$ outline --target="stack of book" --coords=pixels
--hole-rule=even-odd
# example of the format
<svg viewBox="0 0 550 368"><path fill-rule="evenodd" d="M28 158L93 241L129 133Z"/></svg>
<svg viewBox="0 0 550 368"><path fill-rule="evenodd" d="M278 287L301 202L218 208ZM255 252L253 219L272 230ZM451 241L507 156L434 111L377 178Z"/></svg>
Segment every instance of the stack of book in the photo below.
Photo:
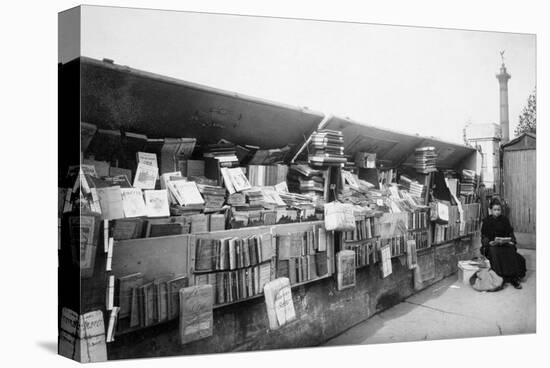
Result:
<svg viewBox="0 0 550 368"><path fill-rule="evenodd" d="M232 194L229 194L227 200L227 204L228 204L233 207L241 207L246 205L246 198L244 193L236 192Z"/></svg>
<svg viewBox="0 0 550 368"><path fill-rule="evenodd" d="M417 231L416 230L409 233L410 238L415 241L417 250L424 249L425 249L429 247L428 238L428 232L427 230L423 230Z"/></svg>
<svg viewBox="0 0 550 368"><path fill-rule="evenodd" d="M346 231L342 232L342 239L345 241L356 241L370 239L377 235L376 224L375 218L372 213L366 213L363 211L359 212L354 212L355 222L355 229L352 231Z"/></svg>
<svg viewBox="0 0 550 368"><path fill-rule="evenodd" d="M422 147L415 149L415 168L417 172L426 174L432 172L436 171L436 165L437 155L435 151L435 147L429 146L426 147Z"/></svg>
<svg viewBox="0 0 550 368"><path fill-rule="evenodd" d="M425 211L414 211L408 213L408 229L411 230L423 230L429 227L429 212Z"/></svg>
<svg viewBox="0 0 550 368"><path fill-rule="evenodd" d="M381 244L389 245L391 250L391 257L395 257L400 256L406 253L406 236L404 235L398 235L387 238L381 240Z"/></svg>
<svg viewBox="0 0 550 368"><path fill-rule="evenodd" d="M280 197L285 203L289 207L312 206L316 206L313 198L307 195L303 195L298 193L284 192L279 192Z"/></svg>
<svg viewBox="0 0 550 368"><path fill-rule="evenodd" d="M225 195L226 191L224 187L216 186L204 185L198 184L198 188L203 197L205 204L205 211L207 212L218 209L219 210L224 205L225 199Z"/></svg>
<svg viewBox="0 0 550 368"><path fill-rule="evenodd" d="M371 264L375 264L378 260L378 251L380 243L380 240L376 239L377 240L371 240L365 241L358 243L342 243L342 250L350 250L354 251L355 255L355 267L358 268Z"/></svg>
<svg viewBox="0 0 550 368"><path fill-rule="evenodd" d="M213 286L215 305L219 305L231 303L263 294L263 288L265 284L274 279L274 267L273 262L266 262L257 265L241 268L235 270L205 274L195 274L195 284L200 285L209 284Z"/></svg>
<svg viewBox="0 0 550 368"><path fill-rule="evenodd" d="M318 228L315 230L303 231L277 236L277 277L285 277L289 278L291 285L315 279L319 277L324 276L328 273L327 242L327 236L324 228Z"/></svg>
<svg viewBox="0 0 550 368"><path fill-rule="evenodd" d="M413 196L419 198L424 198L426 193L426 188L424 185L412 180L406 176L405 175L401 175L399 184Z"/></svg>
<svg viewBox="0 0 550 368"><path fill-rule="evenodd" d="M480 203L472 203L470 204L463 204L462 206L464 213L465 228L464 230L466 234L475 232L479 230L480 218Z"/></svg>
<svg viewBox="0 0 550 368"><path fill-rule="evenodd" d="M476 175L475 171L471 170L464 169L462 172L462 179L460 182L460 195L463 196L467 196L473 194L475 190L476 176Z"/></svg>
<svg viewBox="0 0 550 368"><path fill-rule="evenodd" d="M344 143L342 131L322 129L312 134L309 150L308 160L312 165L321 166L342 166L347 162L347 158L344 155Z"/></svg>
<svg viewBox="0 0 550 368"><path fill-rule="evenodd" d="M262 191L259 187L255 187L250 189L245 192L245 194L249 208L250 209L263 209L264 207L264 197Z"/></svg>
<svg viewBox="0 0 550 368"><path fill-rule="evenodd" d="M179 300L178 293L180 289L189 286L188 277L168 275L159 277L153 280L145 281L142 274L138 273L123 276L118 279L118 299L120 306L119 317L122 323L119 326L126 328L138 328L145 327L177 318L179 315Z"/></svg>
<svg viewBox="0 0 550 368"><path fill-rule="evenodd" d="M195 285L210 284L214 286L216 304L224 304L261 294L265 284L274 278L274 260L275 252L271 234L265 234L237 237L230 237L219 239L200 238L196 240L195 276Z"/></svg>
<svg viewBox="0 0 550 368"><path fill-rule="evenodd" d="M232 270L256 265L271 260L274 256L272 237L269 233L240 237L230 237L219 239L198 238L196 244L195 272L207 272L225 270Z"/></svg>
<svg viewBox="0 0 550 368"><path fill-rule="evenodd" d="M325 184L325 180L322 171L311 168L309 165L301 164L291 165L288 175L288 187L291 192L300 193L317 199L324 198Z"/></svg>
<svg viewBox="0 0 550 368"><path fill-rule="evenodd" d="M216 180L216 185L221 185L222 179L222 174L221 170L224 168L231 168L238 167L239 162L235 152L235 145L228 143L218 143L209 145L203 148L204 166L204 175L210 179Z"/></svg>
<svg viewBox="0 0 550 368"><path fill-rule="evenodd" d="M259 149L254 152L253 153L248 161L245 162L250 165L271 165L280 163L285 162L290 151L290 146L286 146L281 148L269 149Z"/></svg>
<svg viewBox="0 0 550 368"><path fill-rule="evenodd" d="M203 150L203 157L208 158L214 158L221 162L236 162L238 165L238 159L236 155L236 149L234 144L228 142L224 143L220 142L221 143L211 144L207 145Z"/></svg>
<svg viewBox="0 0 550 368"><path fill-rule="evenodd" d="M286 181L288 170L288 165L248 165L248 177L249 181L252 186L272 186Z"/></svg>

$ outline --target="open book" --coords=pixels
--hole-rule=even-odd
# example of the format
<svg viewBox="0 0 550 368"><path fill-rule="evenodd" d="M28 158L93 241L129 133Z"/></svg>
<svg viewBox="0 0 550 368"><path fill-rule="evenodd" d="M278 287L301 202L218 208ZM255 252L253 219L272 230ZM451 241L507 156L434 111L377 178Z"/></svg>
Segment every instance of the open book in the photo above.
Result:
<svg viewBox="0 0 550 368"><path fill-rule="evenodd" d="M512 238L510 237L495 237L494 242L495 240L496 245L505 245L511 242L512 240Z"/></svg>

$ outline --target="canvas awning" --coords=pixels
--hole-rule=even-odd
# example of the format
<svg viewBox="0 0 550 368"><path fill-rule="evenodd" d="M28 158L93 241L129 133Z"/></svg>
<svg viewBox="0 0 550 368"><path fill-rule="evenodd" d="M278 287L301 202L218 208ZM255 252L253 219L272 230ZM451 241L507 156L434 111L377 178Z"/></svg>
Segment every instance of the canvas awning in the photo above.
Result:
<svg viewBox="0 0 550 368"><path fill-rule="evenodd" d="M309 136L317 127L324 115L308 109L281 104L193 83L81 56L81 120L106 129L123 129L128 132L141 133L153 138L176 137L195 137L199 142L214 143L223 138L237 144L245 144L256 145L262 148L278 148L289 144L299 146L305 137Z"/></svg>
<svg viewBox="0 0 550 368"><path fill-rule="evenodd" d="M325 114L304 108L282 104L139 70L105 61L82 57L70 63L80 63L81 87L81 120L105 129L123 129L128 132L141 133L153 138L174 137L195 137L199 142L212 143L224 138L237 144L257 145L263 148L278 148L290 144L297 150L323 120ZM327 116L325 127L344 131L345 153L352 155L359 151L376 153L379 161L385 167L414 164L414 149L423 146L434 146L438 154L437 166L441 168L455 168L468 157L476 153L474 148L430 138L396 132L346 118Z"/></svg>
<svg viewBox="0 0 550 368"><path fill-rule="evenodd" d="M425 137L397 132L352 120L348 118L331 117L324 128L340 130L344 133L345 153L352 156L357 152L365 152L376 153L378 162L386 167L396 167L402 165L413 166L415 159L414 152L416 148L426 146L434 146L438 155L436 167L446 169L456 169L467 158L475 154L476 150L467 146L444 141L429 137Z"/></svg>

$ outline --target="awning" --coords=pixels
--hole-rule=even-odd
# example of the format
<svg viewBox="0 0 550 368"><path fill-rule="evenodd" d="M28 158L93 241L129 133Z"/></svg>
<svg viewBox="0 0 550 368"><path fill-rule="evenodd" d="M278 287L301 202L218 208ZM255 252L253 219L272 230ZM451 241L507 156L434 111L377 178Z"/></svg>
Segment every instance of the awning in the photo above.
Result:
<svg viewBox="0 0 550 368"><path fill-rule="evenodd" d="M299 146L317 127L324 115L318 112L234 93L135 69L81 56L81 120L105 129L123 129L128 132L141 133L153 138L176 137L195 137L199 142L214 143L223 138L238 144L258 145L262 148L278 148L289 144Z"/></svg>
<svg viewBox="0 0 550 368"><path fill-rule="evenodd" d="M336 117L332 117L324 128L340 130L343 132L345 145L345 153L352 156L357 152L363 151L377 154L377 160L385 167L396 167L402 165L413 166L415 161L414 150L419 147L428 146L434 146L438 155L437 167L445 169L454 169L458 167L464 159L468 158L476 152L474 148L463 145L447 142L433 138L407 134L384 129L371 125L359 122L346 118Z"/></svg>
<svg viewBox="0 0 550 368"><path fill-rule="evenodd" d="M276 148L291 144L297 150L317 127L325 115L305 108L292 106L239 94L135 69L85 57L82 57L70 63L80 63L81 85L81 120L105 129L123 129L128 132L141 133L153 138L174 137L195 137L199 142L212 143L224 138L237 144L257 145L263 148ZM359 151L376 153L378 161L385 167L414 164L414 149L423 146L434 146L438 154L437 167L442 168L455 168L466 158L476 152L473 148L432 138L401 133L340 117L330 117L324 127L343 131L346 149L345 153L352 155Z"/></svg>

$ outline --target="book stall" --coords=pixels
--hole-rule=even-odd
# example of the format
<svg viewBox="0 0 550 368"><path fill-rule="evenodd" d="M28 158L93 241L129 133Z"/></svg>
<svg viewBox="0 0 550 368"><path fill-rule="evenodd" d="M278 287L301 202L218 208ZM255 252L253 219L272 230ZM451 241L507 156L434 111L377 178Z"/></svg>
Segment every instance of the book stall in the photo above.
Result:
<svg viewBox="0 0 550 368"><path fill-rule="evenodd" d="M480 178L474 169L476 150L455 144L392 132L343 119L199 86L83 57L77 61L88 95L83 95L83 109L79 117L80 151L71 158L60 157L59 202L60 352L84 361L180 354L190 354L316 345L456 271L457 260L472 256L481 216L475 193ZM101 97L116 95L119 88L130 94L132 108L102 104ZM88 324L95 334L85 334Z"/></svg>

